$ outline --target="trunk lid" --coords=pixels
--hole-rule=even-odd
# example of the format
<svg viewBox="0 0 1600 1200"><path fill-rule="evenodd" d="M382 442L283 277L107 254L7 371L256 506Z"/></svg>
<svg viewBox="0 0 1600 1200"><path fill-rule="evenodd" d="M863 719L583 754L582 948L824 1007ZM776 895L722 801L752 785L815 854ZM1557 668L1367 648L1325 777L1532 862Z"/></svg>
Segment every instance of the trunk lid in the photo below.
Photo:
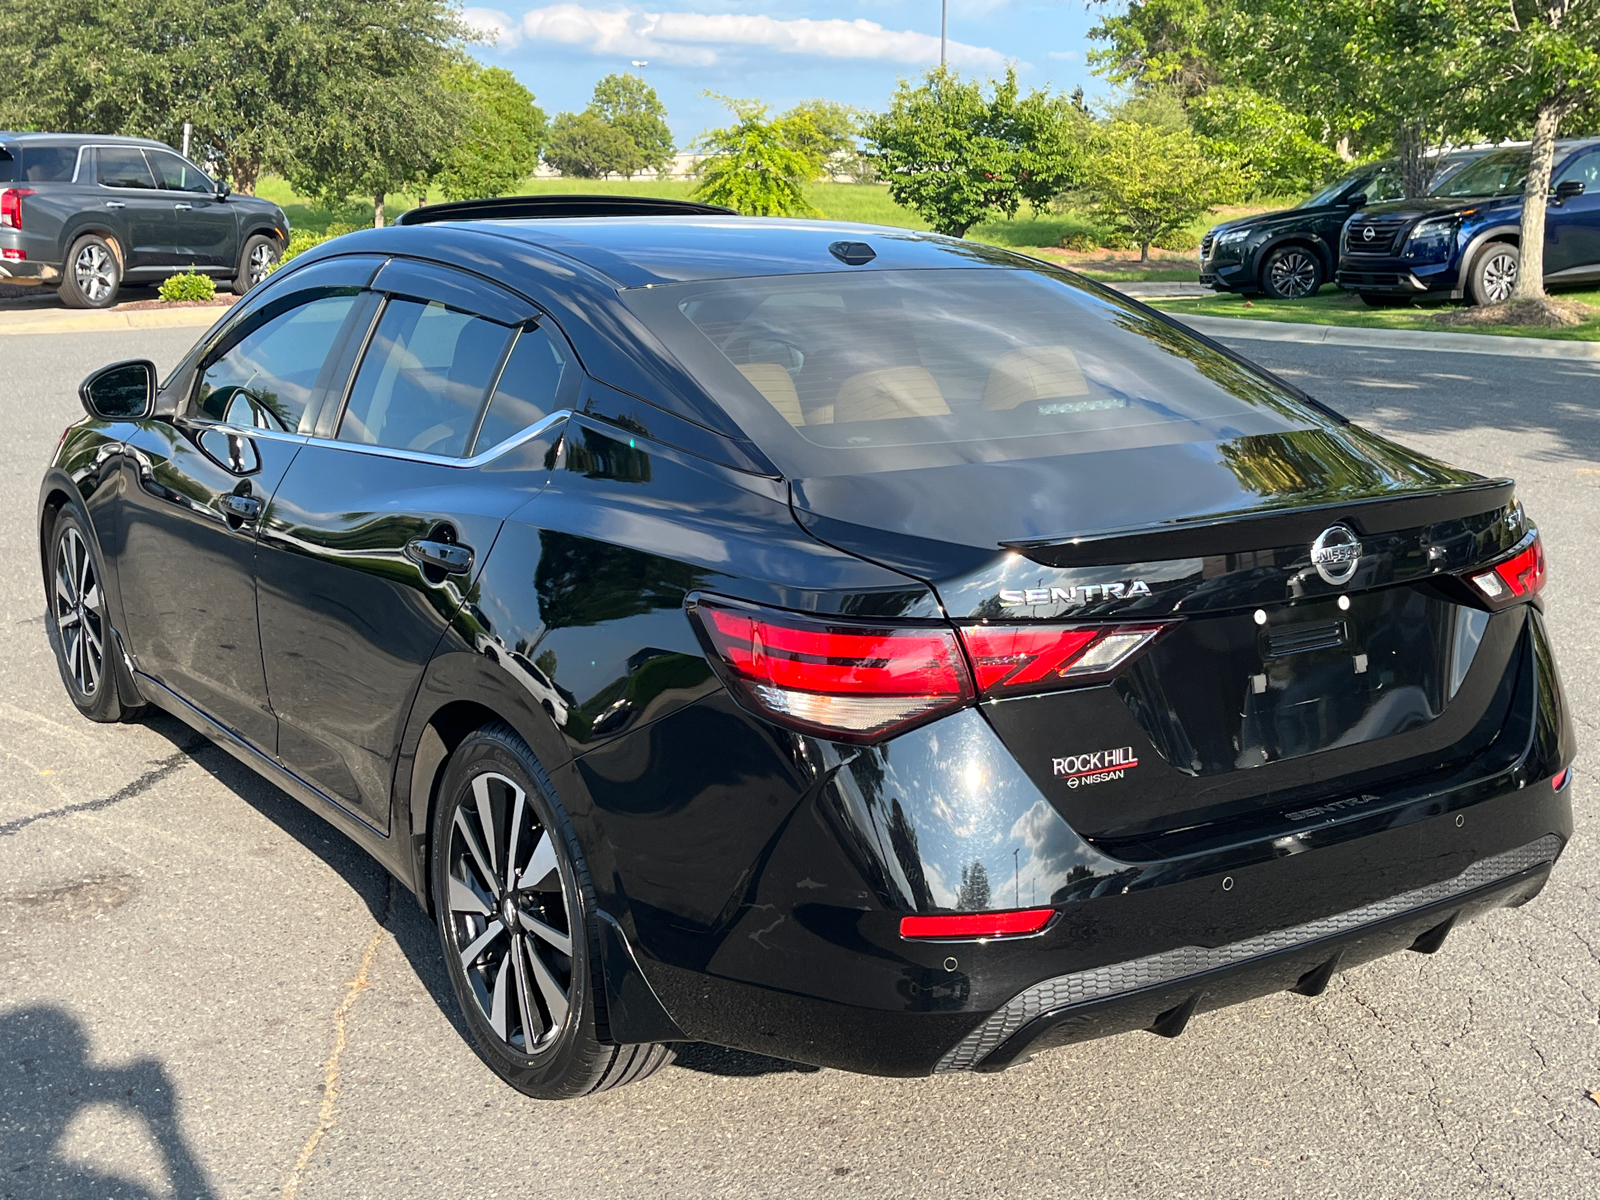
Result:
<svg viewBox="0 0 1600 1200"><path fill-rule="evenodd" d="M1309 430L1032 460L796 481L793 490L795 517L819 539L924 579L956 623L1171 622L1162 636L1115 678L1097 685L983 703L988 720L1044 793L1080 834L1117 856L1141 861L1298 829L1377 808L1402 781L1442 777L1484 757L1504 730L1521 670L1523 611L1485 612L1455 577L1512 549L1528 528L1509 481L1484 479L1416 456L1356 427L1328 425ZM881 514L873 528L840 518L860 511Z"/></svg>

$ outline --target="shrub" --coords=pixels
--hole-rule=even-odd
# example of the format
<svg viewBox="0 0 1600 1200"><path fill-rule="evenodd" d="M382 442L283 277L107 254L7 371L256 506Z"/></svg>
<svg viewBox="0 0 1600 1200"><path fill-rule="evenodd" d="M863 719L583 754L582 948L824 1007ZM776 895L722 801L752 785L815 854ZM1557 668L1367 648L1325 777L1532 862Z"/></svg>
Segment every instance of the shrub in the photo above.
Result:
<svg viewBox="0 0 1600 1200"><path fill-rule="evenodd" d="M1085 253L1090 252L1100 248L1100 239L1091 232L1084 230L1079 230L1064 235L1061 240L1061 247L1070 251Z"/></svg>
<svg viewBox="0 0 1600 1200"><path fill-rule="evenodd" d="M1137 245L1145 262L1150 244L1168 245L1171 238L1216 204L1236 197L1239 192L1255 184L1255 176L1219 159L1215 146L1185 131L1114 120L1097 132L1095 153L1088 163L1087 191L1095 199L1099 223Z"/></svg>
<svg viewBox="0 0 1600 1200"><path fill-rule="evenodd" d="M1172 230L1160 237L1155 244L1165 250L1183 253L1191 252L1198 249L1200 239L1190 228Z"/></svg>
<svg viewBox="0 0 1600 1200"><path fill-rule="evenodd" d="M169 302L181 302L208 301L214 298L216 290L215 282L209 276L196 273L191 269L189 272L171 275L161 283L158 294L161 300Z"/></svg>

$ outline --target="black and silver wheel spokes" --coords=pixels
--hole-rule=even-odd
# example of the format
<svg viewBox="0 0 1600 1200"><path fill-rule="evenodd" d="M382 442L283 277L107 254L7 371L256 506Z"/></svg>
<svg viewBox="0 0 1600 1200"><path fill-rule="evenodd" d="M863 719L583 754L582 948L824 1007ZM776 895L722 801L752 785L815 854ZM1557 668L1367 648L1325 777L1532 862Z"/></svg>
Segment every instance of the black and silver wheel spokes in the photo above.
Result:
<svg viewBox="0 0 1600 1200"><path fill-rule="evenodd" d="M455 810L448 861L449 923L461 965L484 1016L499 1039L525 1055L546 1047L561 1031L569 1013L572 982L572 913L550 834L540 823L523 787L504 775L488 771L472 780L472 795Z"/></svg>
<svg viewBox="0 0 1600 1200"><path fill-rule="evenodd" d="M80 694L91 697L97 692L103 675L105 650L105 628L102 610L102 596L92 557L78 529L68 528L63 534L58 545L53 597L54 614L68 670Z"/></svg>
<svg viewBox="0 0 1600 1200"><path fill-rule="evenodd" d="M1490 303L1499 303L1509 298L1515 286L1519 263L1513 255L1501 253L1493 256L1484 266L1483 276L1485 299Z"/></svg>
<svg viewBox="0 0 1600 1200"><path fill-rule="evenodd" d="M272 246L265 244L260 244L253 248L250 255L248 267L249 282L252 286L261 282L270 272L273 261Z"/></svg>
<svg viewBox="0 0 1600 1200"><path fill-rule="evenodd" d="M1308 255L1297 251L1292 251L1275 258L1270 267L1271 282L1278 294L1287 298L1303 298L1310 294L1316 277L1317 267Z"/></svg>
<svg viewBox="0 0 1600 1200"><path fill-rule="evenodd" d="M115 264L110 254L102 246L91 244L80 250L74 263L74 275L79 291L92 302L98 303L108 296L115 282Z"/></svg>

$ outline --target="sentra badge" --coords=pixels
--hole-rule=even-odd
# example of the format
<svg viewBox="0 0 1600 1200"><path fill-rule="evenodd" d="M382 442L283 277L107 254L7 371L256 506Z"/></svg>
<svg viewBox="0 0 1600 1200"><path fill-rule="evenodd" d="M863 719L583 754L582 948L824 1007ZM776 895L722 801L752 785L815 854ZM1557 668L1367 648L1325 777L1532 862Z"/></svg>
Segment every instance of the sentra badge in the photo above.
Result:
<svg viewBox="0 0 1600 1200"><path fill-rule="evenodd" d="M1117 748L1052 758L1052 769L1055 776L1064 780L1068 787L1074 788L1123 778L1126 772L1139 766L1132 746Z"/></svg>
<svg viewBox="0 0 1600 1200"><path fill-rule="evenodd" d="M1004 607L1031 606L1045 604L1067 604L1080 605L1102 600L1129 599L1151 595L1150 588L1144 580L1136 580L1078 586L1020 589L1004 589L999 592L999 602Z"/></svg>

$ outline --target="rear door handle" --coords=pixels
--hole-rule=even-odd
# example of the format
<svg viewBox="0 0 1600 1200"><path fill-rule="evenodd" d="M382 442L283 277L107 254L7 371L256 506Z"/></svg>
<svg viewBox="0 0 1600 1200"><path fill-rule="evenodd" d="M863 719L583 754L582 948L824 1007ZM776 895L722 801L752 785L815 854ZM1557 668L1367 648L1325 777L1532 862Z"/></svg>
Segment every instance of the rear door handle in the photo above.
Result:
<svg viewBox="0 0 1600 1200"><path fill-rule="evenodd" d="M105 202L105 207L112 209L122 209L127 206L124 202L110 200Z"/></svg>
<svg viewBox="0 0 1600 1200"><path fill-rule="evenodd" d="M415 561L426 566L431 566L450 574L467 574L471 569L474 551L468 546L429 539L418 538L409 542L405 549L406 554Z"/></svg>
<svg viewBox="0 0 1600 1200"><path fill-rule="evenodd" d="M187 203L178 203L174 205L174 211L190 211L193 206Z"/></svg>
<svg viewBox="0 0 1600 1200"><path fill-rule="evenodd" d="M263 509L261 500L251 495L229 494L223 498L222 503L228 514L243 521L254 521L260 516Z"/></svg>

